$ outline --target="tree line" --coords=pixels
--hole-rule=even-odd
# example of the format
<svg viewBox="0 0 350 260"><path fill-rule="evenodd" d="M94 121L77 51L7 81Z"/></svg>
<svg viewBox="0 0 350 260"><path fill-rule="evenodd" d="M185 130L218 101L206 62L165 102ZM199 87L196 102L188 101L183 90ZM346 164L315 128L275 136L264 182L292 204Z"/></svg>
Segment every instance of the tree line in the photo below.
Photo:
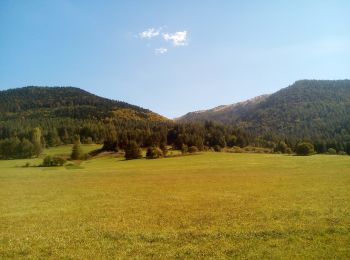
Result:
<svg viewBox="0 0 350 260"><path fill-rule="evenodd" d="M207 150L220 151L225 148L235 147L239 147L243 148L248 146L268 148L277 153L292 153L297 151L298 144L303 140L288 140L288 138L281 140L271 135L257 136L251 134L233 126L221 124L211 121L207 121L203 123L183 123L163 122L127 121L123 123L118 120L107 118L97 123L85 122L80 125L74 124L67 124L64 126L44 128L33 127L16 128L12 126L0 126L0 158L5 159L28 158L38 156L44 147L52 147L64 144L73 144L79 137L79 142L84 143L98 143L103 144L102 150L109 151L124 151L136 149L135 147L148 148L150 157L154 156L161 151L166 152L166 147L171 146L177 150L195 149L200 151ZM317 153L327 153L331 149L336 151L350 154L350 142L345 144L321 142L317 140L305 140L313 145L313 150Z"/></svg>

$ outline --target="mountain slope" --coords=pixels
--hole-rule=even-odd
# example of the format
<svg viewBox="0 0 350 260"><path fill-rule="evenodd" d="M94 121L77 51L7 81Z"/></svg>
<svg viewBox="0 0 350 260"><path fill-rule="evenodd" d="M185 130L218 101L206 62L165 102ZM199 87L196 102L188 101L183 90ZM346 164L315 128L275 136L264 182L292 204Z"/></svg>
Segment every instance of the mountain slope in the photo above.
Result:
<svg viewBox="0 0 350 260"><path fill-rule="evenodd" d="M229 124L234 124L256 134L265 135L273 134L278 136L298 139L302 138L323 139L333 139L339 136L347 138L350 133L350 80L339 80L335 81L319 80L302 80L296 82L292 85L277 92L271 95L265 96L228 106L221 106L217 108L197 113L190 113L178 119L178 121L193 121L214 120Z"/></svg>
<svg viewBox="0 0 350 260"><path fill-rule="evenodd" d="M185 115L181 117L176 119L176 120L184 122L199 121L212 120L219 121L227 123L230 122L234 122L239 119L241 115L253 110L258 104L265 100L270 95L263 95L245 101L232 104L228 105L223 105L213 108L213 109L190 112Z"/></svg>
<svg viewBox="0 0 350 260"><path fill-rule="evenodd" d="M91 119L103 119L107 117L118 119L143 120L160 121L166 121L167 119L149 110L123 102L100 97L78 88L70 87L35 87L31 86L22 88L0 91L0 120L5 121L14 119L25 118L26 120L42 118L46 118L50 119L57 118L69 118L78 120Z"/></svg>

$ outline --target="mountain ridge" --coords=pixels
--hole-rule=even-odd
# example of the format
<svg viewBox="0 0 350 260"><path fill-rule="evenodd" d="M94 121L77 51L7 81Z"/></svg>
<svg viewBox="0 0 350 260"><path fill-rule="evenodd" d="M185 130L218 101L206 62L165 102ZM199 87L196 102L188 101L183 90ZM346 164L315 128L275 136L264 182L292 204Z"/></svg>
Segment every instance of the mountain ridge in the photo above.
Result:
<svg viewBox="0 0 350 260"><path fill-rule="evenodd" d="M114 111L124 110L124 112L133 111L134 119L143 119L149 116L161 120L170 120L162 116L147 109L121 101L106 98L98 96L80 88L74 87L66 87L30 86L4 90L0 90L0 119L4 120L24 115L28 117L35 114L44 112L43 116L59 117L84 118L98 118L102 119L106 117L114 117L121 114ZM28 111L34 112L28 114Z"/></svg>
<svg viewBox="0 0 350 260"><path fill-rule="evenodd" d="M177 122L199 122L209 120L216 121L227 124L232 124L258 135L267 135L272 134L281 137L292 137L302 139L313 138L331 138L338 135L350 134L350 121L349 117L350 109L350 80L299 80L293 84L281 89L273 94L260 96L249 100L228 105L220 106L197 113L191 112L177 119Z"/></svg>

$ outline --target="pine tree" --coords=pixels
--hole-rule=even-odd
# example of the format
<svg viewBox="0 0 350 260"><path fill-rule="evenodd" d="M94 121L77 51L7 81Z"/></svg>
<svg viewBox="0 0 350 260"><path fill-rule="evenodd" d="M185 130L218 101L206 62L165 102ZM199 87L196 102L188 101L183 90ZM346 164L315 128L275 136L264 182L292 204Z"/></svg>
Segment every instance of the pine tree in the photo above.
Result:
<svg viewBox="0 0 350 260"><path fill-rule="evenodd" d="M82 152L81 146L80 137L77 137L72 148L71 159L73 160L77 160L81 159L83 155L83 150Z"/></svg>

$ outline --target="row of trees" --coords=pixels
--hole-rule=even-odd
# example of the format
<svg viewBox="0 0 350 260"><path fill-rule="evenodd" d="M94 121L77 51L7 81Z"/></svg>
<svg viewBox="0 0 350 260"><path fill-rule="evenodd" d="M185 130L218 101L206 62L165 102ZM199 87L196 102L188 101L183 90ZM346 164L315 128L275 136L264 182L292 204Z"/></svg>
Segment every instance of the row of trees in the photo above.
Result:
<svg viewBox="0 0 350 260"><path fill-rule="evenodd" d="M242 147L251 146L268 148L278 153L290 153L297 152L298 145L301 141L290 140L286 139L282 141L270 135L261 137L255 136L234 127L208 121L204 123L186 123L181 124L169 123L162 123L126 122L123 124L117 121L111 119L107 119L98 124L90 124L91 128L86 124L74 127L68 126L56 128L47 130L36 127L31 129L27 128L18 132L14 131L10 131L4 127L0 127L0 137L7 136L4 138L0 138L0 159L28 158L39 155L44 147L50 147L68 143L75 143L72 158L77 160L80 155L78 143L102 143L104 151L113 151L124 150L128 156L128 151L135 151L137 147L153 149L151 154L155 154L166 153L166 146L170 146L178 150L189 149L194 146L198 151L212 149L218 152L225 147ZM313 146L313 150L317 153L329 153L330 149L335 150L336 153L346 153L350 154L350 143L330 143L308 140Z"/></svg>
<svg viewBox="0 0 350 260"><path fill-rule="evenodd" d="M40 128L34 128L30 133L30 139L24 138L20 139L17 137L12 137L0 140L0 159L10 159L29 158L35 156L39 156L42 151L43 146L42 143L42 139L41 132Z"/></svg>

